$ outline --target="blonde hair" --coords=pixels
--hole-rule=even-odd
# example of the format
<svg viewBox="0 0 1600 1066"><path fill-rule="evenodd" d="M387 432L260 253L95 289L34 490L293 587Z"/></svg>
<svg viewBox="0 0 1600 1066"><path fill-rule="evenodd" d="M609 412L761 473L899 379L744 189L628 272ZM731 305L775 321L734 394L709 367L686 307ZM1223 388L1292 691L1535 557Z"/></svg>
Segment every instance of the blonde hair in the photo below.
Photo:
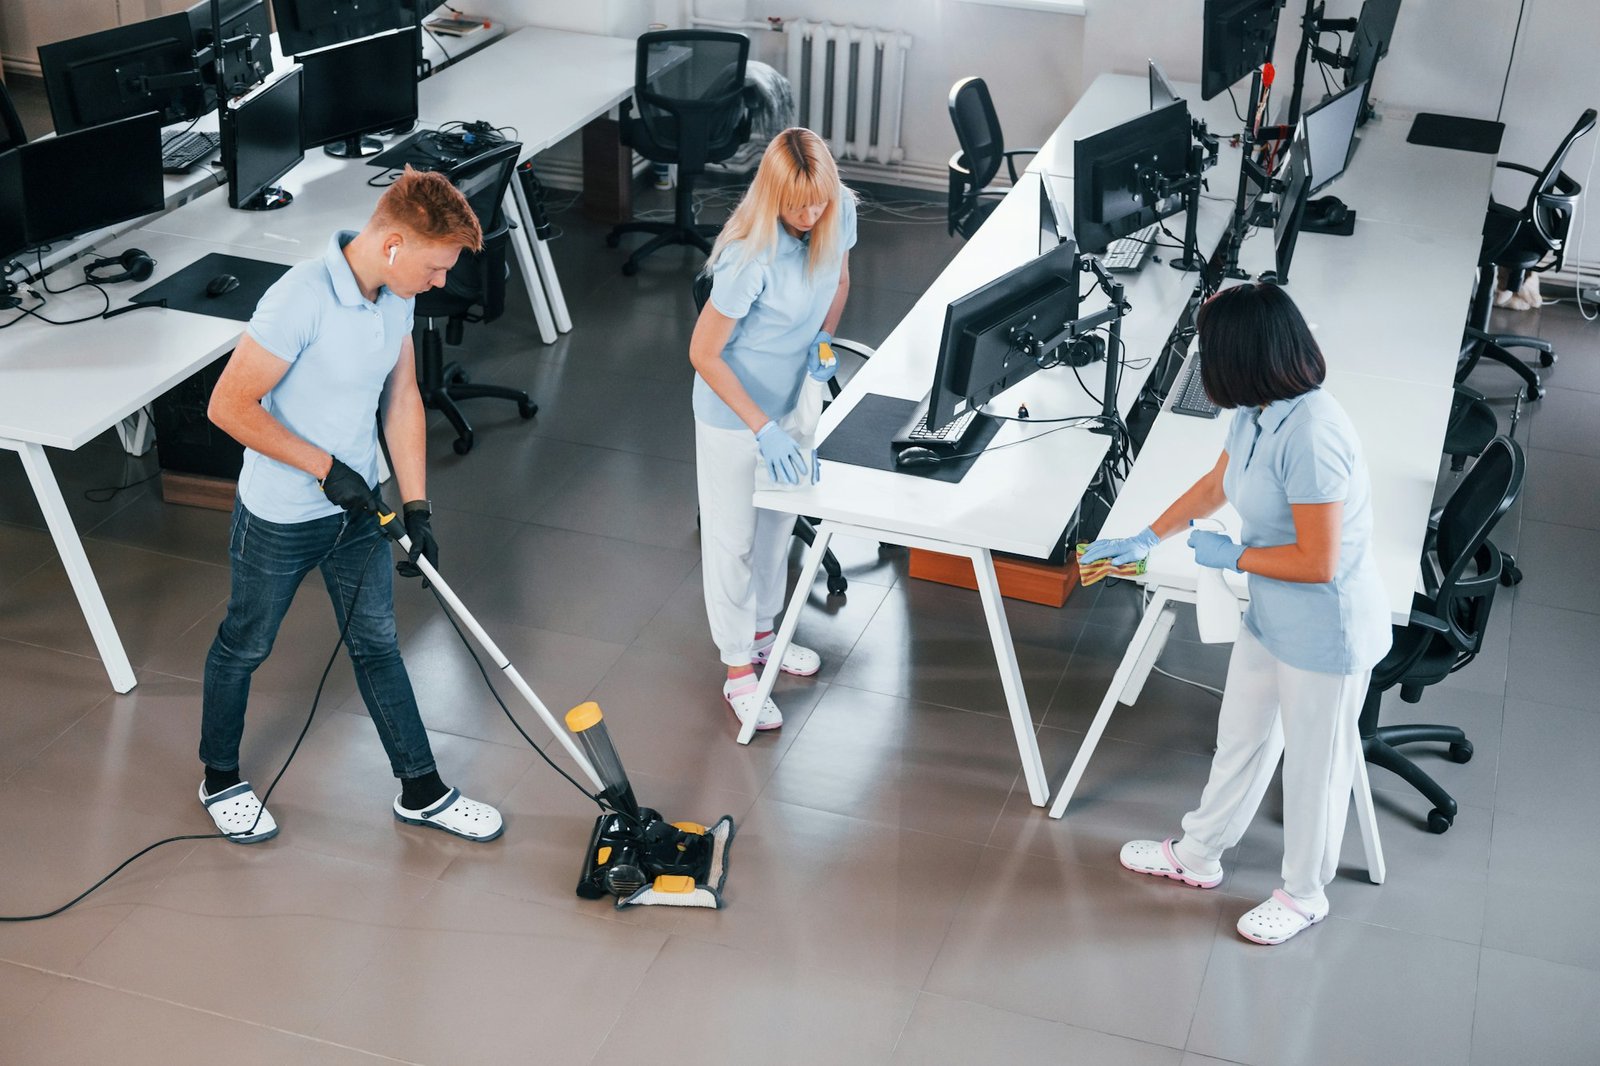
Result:
<svg viewBox="0 0 1600 1066"><path fill-rule="evenodd" d="M721 230L704 270L709 274L732 242L742 242L740 260L769 259L777 247L781 212L826 202L827 206L810 233L807 273L835 260L842 252L840 197L855 195L841 184L835 162L822 138L806 128L794 127L780 132L768 145L753 182Z"/></svg>
<svg viewBox="0 0 1600 1066"><path fill-rule="evenodd" d="M411 232L429 241L456 244L471 252L481 251L483 246L482 230L478 219L464 195L442 173L417 171L408 164L400 177L388 186L380 197L372 221L380 226L393 225Z"/></svg>

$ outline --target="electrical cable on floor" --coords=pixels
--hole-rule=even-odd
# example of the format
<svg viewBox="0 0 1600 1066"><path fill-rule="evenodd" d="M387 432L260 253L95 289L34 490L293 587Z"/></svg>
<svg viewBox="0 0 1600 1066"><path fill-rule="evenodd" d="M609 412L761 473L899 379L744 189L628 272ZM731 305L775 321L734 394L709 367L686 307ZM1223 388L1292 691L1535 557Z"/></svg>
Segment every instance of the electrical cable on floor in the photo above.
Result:
<svg viewBox="0 0 1600 1066"><path fill-rule="evenodd" d="M1157 673L1183 684L1199 689L1215 696L1220 699L1224 695L1222 690L1181 676L1168 671L1157 665L1153 665L1152 670Z"/></svg>

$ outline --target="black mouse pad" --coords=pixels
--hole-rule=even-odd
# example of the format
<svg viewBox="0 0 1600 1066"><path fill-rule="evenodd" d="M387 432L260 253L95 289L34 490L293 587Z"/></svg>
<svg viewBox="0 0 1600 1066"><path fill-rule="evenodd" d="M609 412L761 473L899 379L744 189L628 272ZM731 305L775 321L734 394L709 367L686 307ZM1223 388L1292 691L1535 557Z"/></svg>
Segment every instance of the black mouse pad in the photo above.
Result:
<svg viewBox="0 0 1600 1066"><path fill-rule="evenodd" d="M168 308L244 322L249 321L257 304L268 288L290 268L282 264L255 260L218 253L211 253L175 274L133 296L130 302L140 304L166 300ZM239 287L219 297L208 297L206 288L211 279L220 274L232 274L240 279Z"/></svg>
<svg viewBox="0 0 1600 1066"><path fill-rule="evenodd" d="M910 420L920 405L918 401L868 393L819 446L818 455L824 460L955 483L961 481L978 457L982 450L997 433L1001 424L999 420L980 416L961 452L962 458L947 458L938 464L899 468L894 463L896 450L891 440Z"/></svg>
<svg viewBox="0 0 1600 1066"><path fill-rule="evenodd" d="M420 171L448 171L469 157L496 145L484 144L475 151L447 150L438 143L435 131L421 130L392 145L380 154L369 159L367 165L392 170L400 170L408 164Z"/></svg>
<svg viewBox="0 0 1600 1066"><path fill-rule="evenodd" d="M1419 113L1415 117L1407 137L1408 143L1479 153L1493 154L1498 152L1505 127L1503 123L1435 113Z"/></svg>

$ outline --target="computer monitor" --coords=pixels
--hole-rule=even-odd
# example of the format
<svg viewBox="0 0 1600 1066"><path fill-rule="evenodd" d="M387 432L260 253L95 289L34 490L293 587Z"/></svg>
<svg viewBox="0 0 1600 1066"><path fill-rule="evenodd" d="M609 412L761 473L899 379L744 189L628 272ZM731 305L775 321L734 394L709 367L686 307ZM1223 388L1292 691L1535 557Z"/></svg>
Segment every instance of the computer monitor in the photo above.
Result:
<svg viewBox="0 0 1600 1066"><path fill-rule="evenodd" d="M21 245L8 251L0 246L0 258L162 210L166 203L161 164L161 114L148 113L29 142L9 151L0 184L7 187L2 215L20 215ZM2 225L8 231L0 244L17 245L15 216Z"/></svg>
<svg viewBox="0 0 1600 1066"><path fill-rule="evenodd" d="M927 415L929 430L940 429L966 410L981 405L1040 369L1053 347L1045 347L1078 318L1079 292L1078 250L1070 240L948 304Z"/></svg>
<svg viewBox="0 0 1600 1066"><path fill-rule="evenodd" d="M1378 60L1388 53L1401 0L1365 0L1355 30L1352 35L1345 74L1345 84L1350 87L1365 85L1357 125L1364 124L1370 112L1367 99Z"/></svg>
<svg viewBox="0 0 1600 1066"><path fill-rule="evenodd" d="M1039 175L1040 203L1040 221L1038 254L1043 255L1057 247L1061 243L1072 239L1072 233L1068 203L1060 188L1065 180L1041 171Z"/></svg>
<svg viewBox="0 0 1600 1066"><path fill-rule="evenodd" d="M1172 87L1164 72L1154 59L1148 59L1149 109L1153 111L1179 101L1180 98Z"/></svg>
<svg viewBox="0 0 1600 1066"><path fill-rule="evenodd" d="M1188 175L1190 147L1190 122L1186 103L1181 101L1136 117L1120 125L1074 143L1074 228L1079 247L1090 253L1103 253L1111 242L1180 211L1186 206L1184 197L1169 190Z"/></svg>
<svg viewBox="0 0 1600 1066"><path fill-rule="evenodd" d="M282 53L290 56L343 43L389 30L415 25L414 0L271 0Z"/></svg>
<svg viewBox="0 0 1600 1066"><path fill-rule="evenodd" d="M287 206L293 197L273 184L304 158L301 142L302 71L292 67L285 75L231 107L226 121L222 123L222 154L229 180L229 207L251 210L267 210Z"/></svg>
<svg viewBox="0 0 1600 1066"><path fill-rule="evenodd" d="M194 60L194 42L189 18L180 12L38 47L38 54L55 131L62 134L149 112L160 112L164 124L192 119L206 112L206 98Z"/></svg>
<svg viewBox="0 0 1600 1066"><path fill-rule="evenodd" d="M1283 171L1285 187L1280 194L1274 224L1275 262L1274 280L1280 285L1287 285L1289 278L1289 272L1311 189L1312 178L1308 163L1312 157L1303 129L1294 136Z"/></svg>
<svg viewBox="0 0 1600 1066"><path fill-rule="evenodd" d="M1304 113L1301 122L1308 154L1307 165L1311 186L1308 195L1315 195L1340 176L1345 170L1355 142L1354 135L1366 94L1366 83L1358 83L1327 99Z"/></svg>
<svg viewBox="0 0 1600 1066"><path fill-rule="evenodd" d="M1278 25L1278 13L1285 0L1205 0L1202 30L1202 100L1209 100L1225 91L1271 58Z"/></svg>
<svg viewBox="0 0 1600 1066"><path fill-rule="evenodd" d="M418 113L416 67L417 41L415 28L381 35L296 57L305 74L302 140L305 148L324 146L328 155L350 157L378 154L382 144L362 135L415 123Z"/></svg>
<svg viewBox="0 0 1600 1066"><path fill-rule="evenodd" d="M4 279L7 265L27 248L25 213L21 177L20 154L14 149L0 153L0 280ZM0 292L0 309L17 306L11 298Z"/></svg>
<svg viewBox="0 0 1600 1066"><path fill-rule="evenodd" d="M270 39L270 25L266 0L220 0L223 48L223 67L227 81L226 89L230 96L242 95L255 85L263 82L273 69ZM201 51L212 47L214 34L212 15L212 0L198 0L187 11L196 50ZM215 106L216 67L213 61L204 65L201 69L211 108ZM226 42L237 42L230 47Z"/></svg>

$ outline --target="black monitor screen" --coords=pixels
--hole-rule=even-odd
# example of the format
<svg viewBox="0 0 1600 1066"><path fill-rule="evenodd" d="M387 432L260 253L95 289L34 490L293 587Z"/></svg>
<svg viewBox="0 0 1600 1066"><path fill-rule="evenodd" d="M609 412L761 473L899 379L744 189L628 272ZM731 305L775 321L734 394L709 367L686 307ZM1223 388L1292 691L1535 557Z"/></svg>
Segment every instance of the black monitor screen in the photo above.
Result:
<svg viewBox="0 0 1600 1066"><path fill-rule="evenodd" d="M1270 59L1277 32L1278 12L1285 0L1206 0L1202 28L1202 99L1209 100L1223 92Z"/></svg>
<svg viewBox="0 0 1600 1066"><path fill-rule="evenodd" d="M415 24L414 0L272 0L280 47L284 55L294 55L347 42L374 34Z"/></svg>
<svg viewBox="0 0 1600 1066"><path fill-rule="evenodd" d="M241 95L264 80L273 70L267 0L221 0L220 9L222 23L223 61L227 89L230 96ZM197 50L211 47L214 35L211 0L199 0L187 10ZM212 105L215 106L216 64L208 63L201 69Z"/></svg>
<svg viewBox="0 0 1600 1066"><path fill-rule="evenodd" d="M1042 344L1060 333L1079 316L1078 251L1070 239L1034 259L948 304L927 418L930 429L941 428L969 406L981 405L1040 369L1041 360L1022 346L1023 333Z"/></svg>
<svg viewBox="0 0 1600 1066"><path fill-rule="evenodd" d="M25 214L25 236L28 247L40 246L161 210L166 203L161 165L161 116L153 112L59 136L29 142L16 149Z"/></svg>
<svg viewBox="0 0 1600 1066"><path fill-rule="evenodd" d="M1059 187L1065 181L1042 171L1039 175L1040 185L1040 229L1038 253L1042 255L1053 249L1059 244L1072 238L1069 203Z"/></svg>
<svg viewBox="0 0 1600 1066"><path fill-rule="evenodd" d="M290 69L284 76L232 108L229 122L224 124L224 153L230 180L229 203L233 208L263 206L261 196L264 191L301 161L304 155L300 140L302 78L299 69Z"/></svg>
<svg viewBox="0 0 1600 1066"><path fill-rule="evenodd" d="M183 13L156 18L40 47L38 52L55 131L60 134L152 111L160 112L165 123L194 119L205 112L206 100L193 55L194 47L189 19Z"/></svg>
<svg viewBox="0 0 1600 1066"><path fill-rule="evenodd" d="M1149 109L1156 110L1179 100L1164 72L1154 59L1148 61L1149 99Z"/></svg>
<svg viewBox="0 0 1600 1066"><path fill-rule="evenodd" d="M415 64L417 47L414 29L375 37L298 57L305 74L303 144L308 148L344 141L360 135L411 123L418 117L418 100Z"/></svg>
<svg viewBox="0 0 1600 1066"><path fill-rule="evenodd" d="M1292 145L1284 169L1285 189L1280 195L1274 229L1277 283L1281 285L1288 282L1289 270L1311 187L1311 179L1307 164L1307 144L1304 136L1297 135Z"/></svg>
<svg viewBox="0 0 1600 1066"><path fill-rule="evenodd" d="M1365 84L1361 82L1324 101L1304 114L1302 121L1308 153L1308 167L1312 195L1324 188L1343 173L1352 150L1354 133L1365 98Z"/></svg>
<svg viewBox="0 0 1600 1066"><path fill-rule="evenodd" d="M1190 126L1187 105L1181 101L1144 114L1074 144L1074 231L1084 252L1102 253L1113 240L1128 235L1184 208L1183 196L1163 191L1186 177L1190 144Z"/></svg>
<svg viewBox="0 0 1600 1066"><path fill-rule="evenodd" d="M0 274L4 273L4 265L27 247L25 227L25 207L23 199L19 152L12 150L0 153Z"/></svg>

